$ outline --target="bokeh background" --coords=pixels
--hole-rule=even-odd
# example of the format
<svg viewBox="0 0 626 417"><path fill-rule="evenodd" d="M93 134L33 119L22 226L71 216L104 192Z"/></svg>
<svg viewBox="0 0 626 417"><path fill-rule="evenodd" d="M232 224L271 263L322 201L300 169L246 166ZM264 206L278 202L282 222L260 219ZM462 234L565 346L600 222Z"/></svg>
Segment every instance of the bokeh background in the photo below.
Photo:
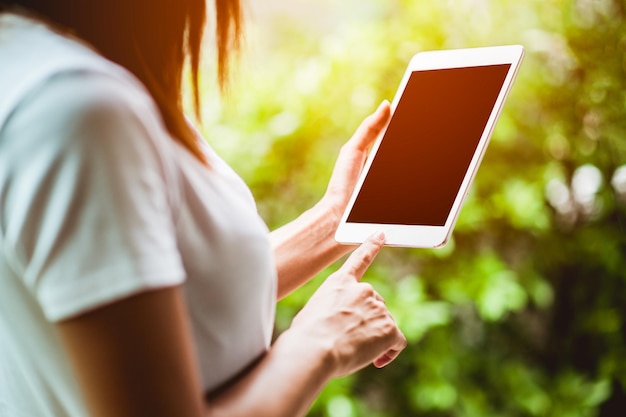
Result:
<svg viewBox="0 0 626 417"><path fill-rule="evenodd" d="M322 196L340 146L381 100L392 98L411 55L423 50L509 44L523 44L528 52L450 242L443 250L385 248L365 276L381 292L410 343L399 359L384 370L369 369L331 383L313 406L310 417L500 416L521 417L626 416L626 2L618 0L251 0L247 6L247 37L229 95L220 100L213 82L214 72L207 63L203 79L204 131L209 142L246 179L257 199L260 212L272 229L284 224L315 203ZM334 266L278 305L277 332L281 331Z"/></svg>

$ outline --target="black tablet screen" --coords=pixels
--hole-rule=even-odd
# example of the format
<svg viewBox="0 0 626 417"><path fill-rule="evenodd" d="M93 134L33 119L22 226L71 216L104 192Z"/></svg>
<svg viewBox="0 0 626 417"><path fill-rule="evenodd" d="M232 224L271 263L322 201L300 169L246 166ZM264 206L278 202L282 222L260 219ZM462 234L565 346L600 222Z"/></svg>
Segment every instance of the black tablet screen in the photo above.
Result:
<svg viewBox="0 0 626 417"><path fill-rule="evenodd" d="M441 226L445 223L509 69L510 64L421 71L413 71L348 218L347 222Z"/></svg>

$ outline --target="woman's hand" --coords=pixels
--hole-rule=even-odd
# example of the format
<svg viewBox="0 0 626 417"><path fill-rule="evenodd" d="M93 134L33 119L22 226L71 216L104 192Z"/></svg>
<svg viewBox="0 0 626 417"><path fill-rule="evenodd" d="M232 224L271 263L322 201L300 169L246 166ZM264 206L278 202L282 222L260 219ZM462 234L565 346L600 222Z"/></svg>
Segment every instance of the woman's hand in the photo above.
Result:
<svg viewBox="0 0 626 417"><path fill-rule="evenodd" d="M350 140L343 145L337 160L325 195L314 207L304 213L295 220L272 232L271 238L278 275L278 298L282 298L306 282L324 268L334 262L355 248L351 245L342 245L336 242L333 236L363 167L369 149L380 133L386 126L390 118L390 109L388 101L384 101L374 113L365 119Z"/></svg>
<svg viewBox="0 0 626 417"><path fill-rule="evenodd" d="M394 360L406 345L406 339L395 323L382 298L370 284L360 282L363 275L383 245L385 236L381 233L372 237L355 250L340 269L328 278L294 319L291 328L286 332L306 349L318 349L328 361L333 376L343 376L354 372L371 363L378 367L382 367Z"/></svg>
<svg viewBox="0 0 626 417"><path fill-rule="evenodd" d="M325 194L320 202L334 217L338 223L346 207L363 167L369 150L373 143L390 120L390 107L389 102L385 100L380 105L377 110L363 121L351 139L344 144L341 149Z"/></svg>

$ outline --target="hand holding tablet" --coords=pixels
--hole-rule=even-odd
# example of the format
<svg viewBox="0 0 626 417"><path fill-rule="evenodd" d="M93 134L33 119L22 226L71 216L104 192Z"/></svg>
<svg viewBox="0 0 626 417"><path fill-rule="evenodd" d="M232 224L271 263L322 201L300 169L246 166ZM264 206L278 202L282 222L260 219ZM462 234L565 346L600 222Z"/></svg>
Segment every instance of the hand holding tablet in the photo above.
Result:
<svg viewBox="0 0 626 417"><path fill-rule="evenodd" d="M341 243L361 243L377 230L385 232L387 246L438 247L446 243L454 226L463 201L472 182L523 57L523 47L515 45L417 53L411 60L391 105L392 117L387 129L376 140L334 237Z"/></svg>

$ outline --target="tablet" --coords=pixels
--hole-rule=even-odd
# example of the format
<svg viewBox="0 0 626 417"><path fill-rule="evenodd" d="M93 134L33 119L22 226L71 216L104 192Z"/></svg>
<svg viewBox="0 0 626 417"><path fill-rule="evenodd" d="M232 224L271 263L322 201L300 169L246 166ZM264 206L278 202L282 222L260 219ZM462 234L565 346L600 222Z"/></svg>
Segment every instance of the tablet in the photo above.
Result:
<svg viewBox="0 0 626 417"><path fill-rule="evenodd" d="M392 117L386 129L376 140L335 234L335 239L342 243L361 243L376 231L385 231L387 245L411 247L441 247L447 242L465 197L480 163L503 105L519 68L524 51L521 45L421 52L412 58L391 105Z"/></svg>

